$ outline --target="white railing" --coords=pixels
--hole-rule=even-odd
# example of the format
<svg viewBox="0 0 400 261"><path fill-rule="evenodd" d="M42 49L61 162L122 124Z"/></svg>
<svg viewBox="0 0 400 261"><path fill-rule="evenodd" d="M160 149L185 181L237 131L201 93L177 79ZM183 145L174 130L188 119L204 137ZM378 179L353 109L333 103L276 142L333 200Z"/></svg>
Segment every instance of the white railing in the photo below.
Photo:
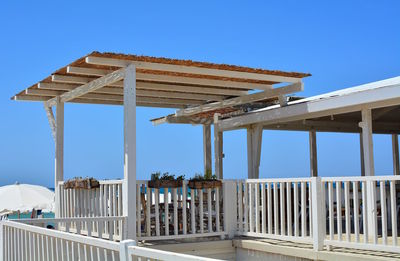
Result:
<svg viewBox="0 0 400 261"><path fill-rule="evenodd" d="M13 221L0 221L0 260L8 261L23 260L36 261L47 260L51 261L56 260L66 260L105 261L109 260L116 261L147 260L163 260L167 261L172 260L176 261L185 260L211 261L218 259L213 259L175 253L136 246L134 241L123 241L119 243L111 241L59 231L21 223Z"/></svg>
<svg viewBox="0 0 400 261"><path fill-rule="evenodd" d="M400 209L399 203L400 193L400 176L375 176L373 177L355 177L333 178L322 178L322 190L325 195L326 200L326 235L325 244L332 247L336 246L381 251L395 252L400 253L400 248L398 245L398 216Z"/></svg>
<svg viewBox="0 0 400 261"><path fill-rule="evenodd" d="M123 216L122 203L122 180L106 180L104 181L100 181L100 187L96 189L65 189L63 181L59 183L59 189L60 193L59 202L59 218L78 217L96 217L119 216Z"/></svg>
<svg viewBox="0 0 400 261"><path fill-rule="evenodd" d="M148 187L148 181L139 181L137 183L137 239L142 240L160 240L164 239L212 236L221 236L225 234L222 212L223 202L223 188L197 189L193 189L188 188L188 181L183 181L182 187L176 188L165 188L157 189ZM61 218L78 217L101 217L122 216L122 180L111 180L107 181L100 181L100 188L88 190L82 189L64 189L63 181L59 185L60 197L59 206ZM115 222L114 231L120 230ZM106 229L112 229L107 226Z"/></svg>
<svg viewBox="0 0 400 261"><path fill-rule="evenodd" d="M59 218L27 219L23 219L15 220L16 222L48 228L52 228L61 231L77 234L106 239L113 241L120 241L125 239L124 234L125 228L124 230L125 222L126 218L122 216L118 217L101 217L79 218Z"/></svg>
<svg viewBox="0 0 400 261"><path fill-rule="evenodd" d="M238 201L237 212L237 230L239 235L258 237L262 237L305 242L312 242L312 211L311 192L311 179L307 178L303 179L265 179L243 180L237 181L237 195Z"/></svg>

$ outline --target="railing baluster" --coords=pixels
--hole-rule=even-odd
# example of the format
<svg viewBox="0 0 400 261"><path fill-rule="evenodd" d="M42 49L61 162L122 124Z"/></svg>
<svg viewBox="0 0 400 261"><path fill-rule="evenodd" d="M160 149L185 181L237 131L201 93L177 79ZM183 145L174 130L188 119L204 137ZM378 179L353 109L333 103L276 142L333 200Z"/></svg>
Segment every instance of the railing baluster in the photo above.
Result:
<svg viewBox="0 0 400 261"><path fill-rule="evenodd" d="M249 203L248 194L248 183L244 182L244 201L245 199L244 206L244 231L247 232L248 232L248 224L249 210L249 206L248 201Z"/></svg>
<svg viewBox="0 0 400 261"><path fill-rule="evenodd" d="M249 228L250 232L254 232L254 224L253 217L254 219L253 212L254 207L253 198L253 184L251 183L248 184L249 188Z"/></svg>
<svg viewBox="0 0 400 261"><path fill-rule="evenodd" d="M216 219L216 231L219 232L220 232L220 197L220 189L217 187L215 190L215 203Z"/></svg>
<svg viewBox="0 0 400 261"><path fill-rule="evenodd" d="M146 231L147 236L151 236L151 207L152 193L152 189L148 187L148 183L146 183L146 219Z"/></svg>
<svg viewBox="0 0 400 261"><path fill-rule="evenodd" d="M354 181L353 184L353 203L354 207L353 210L354 222L355 240L358 244L360 242L359 233L359 192L358 181Z"/></svg>
<svg viewBox="0 0 400 261"><path fill-rule="evenodd" d="M260 219L259 210L259 183L254 183L254 190L255 188L254 195L255 213L255 232L258 233L260 232L260 222L259 217Z"/></svg>
<svg viewBox="0 0 400 261"><path fill-rule="evenodd" d="M187 198L188 194L187 189L187 182L185 181L183 181L182 188L182 218L183 234L186 235L187 233Z"/></svg>
<svg viewBox="0 0 400 261"><path fill-rule="evenodd" d="M332 240L334 239L334 209L333 202L334 204L333 191L333 182L328 182L328 191L329 209L329 239Z"/></svg>
<svg viewBox="0 0 400 261"><path fill-rule="evenodd" d="M291 194L292 184L291 182L287 182L286 190L286 194L287 214L287 234L288 236L292 236L292 207Z"/></svg>
<svg viewBox="0 0 400 261"><path fill-rule="evenodd" d="M204 232L204 209L203 200L203 191L202 189L198 189L199 197L199 204L200 210L199 212L200 232L202 235Z"/></svg>
<svg viewBox="0 0 400 261"><path fill-rule="evenodd" d="M238 224L239 232L243 232L243 204L242 187L242 183L239 179L238 184Z"/></svg>
<svg viewBox="0 0 400 261"><path fill-rule="evenodd" d="M363 181L362 184L362 204L363 226L363 241L364 243L368 243L368 226L367 207L367 188L366 190L367 185L366 181Z"/></svg>
<svg viewBox="0 0 400 261"><path fill-rule="evenodd" d="M192 189L190 190L191 196L191 203L190 201L191 207L191 232L192 234L196 234L196 224L195 207L195 198L196 200L195 193L196 189Z"/></svg>
<svg viewBox="0 0 400 261"><path fill-rule="evenodd" d="M137 236L140 237L141 235L141 188L140 184L136 184L136 213L137 221Z"/></svg>
<svg viewBox="0 0 400 261"><path fill-rule="evenodd" d="M385 245L387 245L387 216L386 197L386 190L385 181L380 181L380 195L381 213L382 231L382 243Z"/></svg>
<svg viewBox="0 0 400 261"><path fill-rule="evenodd" d="M208 188L207 191L207 197L208 213L208 232L213 232L212 225L212 206L211 193L212 195L211 190L211 188Z"/></svg>
<svg viewBox="0 0 400 261"><path fill-rule="evenodd" d="M341 182L339 181L337 182L336 183L336 194L337 208L336 206L337 212L337 226L338 240L341 241L342 239L342 208L341 193L342 195Z"/></svg>
<svg viewBox="0 0 400 261"><path fill-rule="evenodd" d="M261 184L261 197L262 215L262 229L261 229L263 234L266 234L266 215L266 191L265 184L263 181Z"/></svg>
<svg viewBox="0 0 400 261"><path fill-rule="evenodd" d="M278 208L278 189L277 184L275 181L273 184L273 188L274 208L274 231L275 235L278 235L279 233L279 228L278 230L279 225L278 220L279 215Z"/></svg>
<svg viewBox="0 0 400 261"><path fill-rule="evenodd" d="M169 193L168 188L164 188L164 219L165 231L165 235L168 236L169 234Z"/></svg>
<svg viewBox="0 0 400 261"><path fill-rule="evenodd" d="M286 234L285 213L285 207L284 203L285 197L285 184L284 182L280 182L279 184L280 188L280 227L281 227L280 231L280 235L284 235Z"/></svg>
<svg viewBox="0 0 400 261"><path fill-rule="evenodd" d="M349 242L350 242L351 238L350 229L351 222L350 224L350 208L349 189L349 183L350 182L346 181L344 183L344 187L345 207L345 225L346 241Z"/></svg>
<svg viewBox="0 0 400 261"><path fill-rule="evenodd" d="M300 182L301 186L301 235L302 237L306 237L306 182Z"/></svg>
<svg viewBox="0 0 400 261"><path fill-rule="evenodd" d="M155 199L155 214L156 236L160 236L160 220L159 203L159 189L155 188L157 189L154 189Z"/></svg>
<svg viewBox="0 0 400 261"><path fill-rule="evenodd" d="M396 181L390 181L390 185L391 211L392 232L392 242L393 246L397 246L397 212L396 205L397 207L396 196Z"/></svg>
<svg viewBox="0 0 400 261"><path fill-rule="evenodd" d="M178 210L177 193L177 188L173 188L172 190L173 196L174 219L174 235L178 235Z"/></svg>
<svg viewBox="0 0 400 261"><path fill-rule="evenodd" d="M311 238L313 234L312 217L313 208L312 207L312 195L311 182L306 182L306 187L308 183L308 193L309 197L308 198L308 207L309 211L308 215L309 221L308 219L309 225L309 235Z"/></svg>

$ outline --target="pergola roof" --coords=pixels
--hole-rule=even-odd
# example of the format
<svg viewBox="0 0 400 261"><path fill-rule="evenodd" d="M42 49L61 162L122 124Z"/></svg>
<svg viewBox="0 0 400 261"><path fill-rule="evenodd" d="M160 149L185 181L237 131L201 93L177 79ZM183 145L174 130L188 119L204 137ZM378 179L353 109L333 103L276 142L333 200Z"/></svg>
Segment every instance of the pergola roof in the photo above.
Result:
<svg viewBox="0 0 400 261"><path fill-rule="evenodd" d="M192 115L212 110L233 108L237 104L241 104L276 100L282 96L302 90L301 78L311 75L306 73L288 72L259 69L239 66L163 58L112 53L93 52L81 58L58 70L48 77L15 95L11 98L16 100L49 102L47 105L52 105L54 98L60 96L64 98L63 102L123 105L123 74L118 74L120 69L132 64L136 66L136 88L137 106L142 106L172 108L197 108L190 111L181 110L182 115ZM97 87L88 91L79 93L81 87L97 83ZM273 88L272 84L289 83L288 86Z"/></svg>

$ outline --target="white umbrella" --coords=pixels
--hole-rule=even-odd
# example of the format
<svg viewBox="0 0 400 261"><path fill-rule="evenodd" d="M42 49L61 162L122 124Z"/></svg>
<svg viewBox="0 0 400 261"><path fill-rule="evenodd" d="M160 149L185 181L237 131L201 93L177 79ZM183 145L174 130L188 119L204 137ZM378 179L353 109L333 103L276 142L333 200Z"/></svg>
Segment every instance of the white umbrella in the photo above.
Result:
<svg viewBox="0 0 400 261"><path fill-rule="evenodd" d="M33 209L39 209L47 211L51 211L54 209L55 193L45 187L34 185L27 184L23 184L15 183L17 184L4 186L0 187L0 212L9 211L16 211L25 212L30 211Z"/></svg>

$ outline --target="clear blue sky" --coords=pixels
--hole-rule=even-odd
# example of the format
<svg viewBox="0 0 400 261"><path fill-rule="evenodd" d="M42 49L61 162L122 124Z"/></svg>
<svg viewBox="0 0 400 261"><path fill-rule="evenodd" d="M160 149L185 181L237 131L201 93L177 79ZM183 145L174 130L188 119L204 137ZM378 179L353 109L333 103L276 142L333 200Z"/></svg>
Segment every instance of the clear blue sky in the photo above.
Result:
<svg viewBox="0 0 400 261"><path fill-rule="evenodd" d="M0 100L0 186L17 181L53 186L54 166L54 144L42 104L10 101L12 95L47 76L53 71L94 50L118 52L226 63L271 69L310 72L313 76L305 80L305 95L309 96L363 83L400 75L400 1L328 1L268 1L187 1L134 1L100 3L96 1L69 1L59 3L52 1L3 1L0 10L0 73L1 77ZM76 176L93 176L99 178L119 178L123 176L123 150L122 107L67 104L65 114L65 178ZM202 170L202 129L196 126L168 125L153 127L148 120L173 111L164 109L137 108L137 172L140 179L149 178L152 171L167 171L189 177ZM279 177L307 176L309 172L308 133L264 131L260 173L262 177ZM319 173L324 176L360 175L358 135L349 134L329 134L319 133L318 141ZM247 172L246 135L244 131L224 133L224 173L227 178L245 177ZM374 138L376 174L392 174L391 142L390 136L377 134Z"/></svg>

